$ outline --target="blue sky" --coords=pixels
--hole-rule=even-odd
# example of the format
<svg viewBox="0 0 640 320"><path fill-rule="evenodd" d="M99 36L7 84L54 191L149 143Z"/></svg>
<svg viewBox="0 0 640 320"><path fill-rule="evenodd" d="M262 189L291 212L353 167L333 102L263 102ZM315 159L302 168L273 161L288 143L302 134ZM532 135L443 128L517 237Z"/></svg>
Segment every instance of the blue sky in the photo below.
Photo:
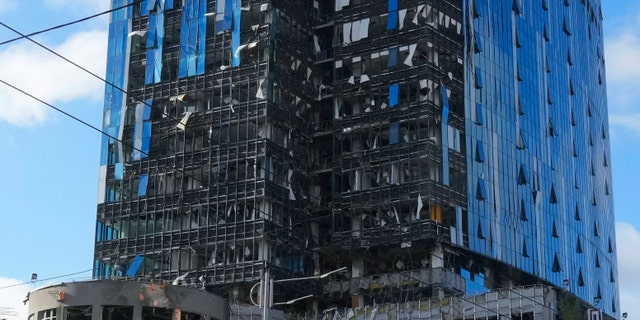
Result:
<svg viewBox="0 0 640 320"><path fill-rule="evenodd" d="M28 281L32 272L43 279L90 269L92 261L100 140L99 134L0 85L0 208L0 307L15 307L20 312L25 312L21 301L33 285L1 289L8 285ZM632 305L640 305L640 277L635 276L635 267L640 261L635 251L640 247L640 215L636 214L636 184L640 179L640 107L640 3L636 0L602 0L603 5L612 151L613 184L617 224L619 270L622 311L631 312L630 317L634 317ZM0 47L0 79L11 82L24 89L98 127L101 122L103 84L24 40ZM108 9L108 0L0 0L0 21L26 34ZM41 35L37 39L98 74L104 74L105 63L107 18L101 18ZM0 26L0 42L12 38L14 34ZM88 279L91 273L87 272L66 279Z"/></svg>

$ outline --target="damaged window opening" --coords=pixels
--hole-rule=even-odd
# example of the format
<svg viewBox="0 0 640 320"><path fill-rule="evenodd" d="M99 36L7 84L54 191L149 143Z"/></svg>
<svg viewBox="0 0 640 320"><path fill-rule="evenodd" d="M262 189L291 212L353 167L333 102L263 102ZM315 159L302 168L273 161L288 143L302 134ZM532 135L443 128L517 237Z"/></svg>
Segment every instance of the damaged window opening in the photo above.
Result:
<svg viewBox="0 0 640 320"><path fill-rule="evenodd" d="M134 307L124 306L102 306L102 320L114 320L129 319L133 319L133 312Z"/></svg>

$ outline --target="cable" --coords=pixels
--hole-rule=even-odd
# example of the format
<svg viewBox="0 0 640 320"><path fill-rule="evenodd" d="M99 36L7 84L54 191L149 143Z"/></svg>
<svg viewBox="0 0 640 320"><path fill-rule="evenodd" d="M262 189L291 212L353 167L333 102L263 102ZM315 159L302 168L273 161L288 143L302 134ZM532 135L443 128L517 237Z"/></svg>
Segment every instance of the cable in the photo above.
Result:
<svg viewBox="0 0 640 320"><path fill-rule="evenodd" d="M104 135L121 143L126 146L130 147L134 150L138 151L142 154L147 156L149 154L117 138L112 136L98 128L75 116L58 108L47 102L17 87L1 79L0 78L0 83L4 84L9 87L39 102L65 115L74 120L79 122L84 125ZM197 181L201 181L194 176L188 174L180 169L174 168L173 169L182 174L191 177Z"/></svg>
<svg viewBox="0 0 640 320"><path fill-rule="evenodd" d="M26 35L0 21L0 25L21 36L20 39L24 38L61 59L69 63L104 83L126 95L130 94L127 91L119 87L113 83L103 78L65 57L44 45L30 38L30 35ZM123 141L111 136L99 129L43 101L14 86L2 81L5 84L58 111L86 125L99 132L124 144L126 144ZM162 110L162 115L168 117L177 123L181 123L183 119L178 119ZM192 178L200 183L201 180L192 175L188 174L182 170L173 167L174 170ZM141 103L153 109L155 107L142 99ZM207 139L209 143L214 143L210 136L202 136ZM136 148L133 149L139 151L148 156L148 154ZM185 132L191 128L185 127ZM131 4L139 2L142 0L139 0ZM282 180L287 180L283 176ZM155 109L160 109L156 107Z"/></svg>
<svg viewBox="0 0 640 320"><path fill-rule="evenodd" d="M134 147L115 137L114 137L98 128L75 116L65 111L60 109L45 101L17 87L1 79L0 78L0 83L4 84L9 87L37 101L51 108L84 125L108 137L124 144L125 145L130 147L137 151L141 152L143 154L149 156L146 152Z"/></svg>
<svg viewBox="0 0 640 320"><path fill-rule="evenodd" d="M26 35L0 21L0 25L10 30L40 47L61 59L69 63L115 89L126 95L130 94L127 91L119 87L113 83L103 78L65 57L44 45L30 38L29 35ZM23 91L13 86L3 82L4 83L23 93L28 95L42 103L43 103L87 125L88 124L62 111L39 99L34 97ZM181 123L182 119L178 119L162 110L162 115L168 117L177 123ZM181 170L175 168L173 169L200 182L200 179L188 174ZM153 109L155 107L142 99L141 103ZM207 139L209 143L214 143L210 136L202 136ZM101 130L89 125L91 128L109 136ZM118 141L124 143L123 141L113 138ZM185 131L191 129L185 127ZM140 150L135 149L135 150L143 152ZM146 155L149 154L142 152Z"/></svg>
<svg viewBox="0 0 640 320"><path fill-rule="evenodd" d="M0 25L10 30L40 47L61 59L69 63L92 76L128 96L128 92L109 81L103 78L65 57L44 45L30 38L29 36L22 33L0 21ZM71 117L110 137L112 137L101 130L96 128L81 120L70 115L35 97L22 90L19 89L3 81L4 84L8 85L40 102L61 112ZM199 182L202 182L194 176L188 174L181 170L175 168L173 169L185 175L190 177ZM182 120L174 117L163 111L163 115L168 117L180 124ZM155 107L143 100L141 103L153 109ZM149 154L135 148L133 149L139 151L148 156ZM212 142L211 138L207 136L208 142ZM118 139L114 139L118 142L125 143ZM185 131L189 128L185 127Z"/></svg>
<svg viewBox="0 0 640 320"><path fill-rule="evenodd" d="M118 89L124 93L127 94L124 90L119 88L113 84L102 78L96 74L89 70L72 61L42 44L32 39L28 36L20 32L4 23L0 21L0 25L10 30L40 47L45 50L53 54L63 60L69 63L85 72L98 79L113 87Z"/></svg>
<svg viewBox="0 0 640 320"><path fill-rule="evenodd" d="M0 290L19 286L26 285L39 282L52 280L56 279L63 278L88 272L92 271L94 269L88 269L86 270L58 276L56 276L44 279L41 279L33 281L25 282L11 285L0 287Z"/></svg>
<svg viewBox="0 0 640 320"><path fill-rule="evenodd" d="M0 21L0 25L8 29L26 39L45 50L59 58L67 62L85 72L104 83L113 88L128 96L129 94L127 91L111 82L99 76L93 72L85 68L65 57L53 50L24 34L15 29ZM177 123L181 123L182 119L178 119L171 115L163 111L163 115L168 117L177 122ZM143 100L141 103L153 109L154 107L150 104ZM212 142L210 138L208 136L209 142ZM187 129L185 127L185 132Z"/></svg>
<svg viewBox="0 0 640 320"><path fill-rule="evenodd" d="M109 13L123 9L134 5L141 2L143 0L137 0L129 4L115 8L76 20L66 23L58 25L45 29L38 31L25 35L1 42L0 41L0 45L11 43L16 41L22 39L47 32L54 30L72 25L77 23L86 21L100 16Z"/></svg>

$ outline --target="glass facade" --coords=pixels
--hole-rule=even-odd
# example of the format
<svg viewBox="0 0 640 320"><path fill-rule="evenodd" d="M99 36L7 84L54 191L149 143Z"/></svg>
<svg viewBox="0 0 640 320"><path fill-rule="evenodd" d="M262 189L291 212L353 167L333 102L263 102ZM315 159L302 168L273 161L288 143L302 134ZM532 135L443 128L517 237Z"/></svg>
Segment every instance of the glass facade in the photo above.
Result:
<svg viewBox="0 0 640 320"><path fill-rule="evenodd" d="M545 282L572 293L612 315L618 315L617 275L600 6L599 0L216 0L112 0L112 7L131 5L111 15L106 79L115 85L105 89L103 130L110 135L102 141L94 278L122 277L173 280L180 276L215 292L247 291L269 269L276 279L315 275L348 266L348 275L334 274L331 284L319 289L314 283L278 291L280 296L293 298L313 293L326 303L361 305L464 293L475 296L492 289Z"/></svg>
<svg viewBox="0 0 640 320"><path fill-rule="evenodd" d="M518 0L512 1L468 0L466 6L467 37L465 78L466 134L467 150L474 150L475 158L467 157L468 171L467 184L483 190L469 189L469 249L504 262L570 291L589 303L600 297L599 307L609 314L617 315L619 305L615 245L613 204L611 192L611 172L608 162L610 156L603 51L601 7L599 1L579 0Z"/></svg>

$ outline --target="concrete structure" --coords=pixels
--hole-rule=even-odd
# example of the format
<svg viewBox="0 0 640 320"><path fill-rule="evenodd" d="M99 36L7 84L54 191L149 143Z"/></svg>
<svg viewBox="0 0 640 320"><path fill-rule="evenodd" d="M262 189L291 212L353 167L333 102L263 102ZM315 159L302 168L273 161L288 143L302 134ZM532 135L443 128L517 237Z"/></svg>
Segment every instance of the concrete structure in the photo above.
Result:
<svg viewBox="0 0 640 320"><path fill-rule="evenodd" d="M274 279L305 278L304 283L274 283L275 303L313 294L312 303L299 302L282 308L316 311L328 306L355 307L485 293L494 289L550 283L615 316L619 314L615 243L600 6L600 0L144 0L112 0L112 7L127 6L112 15L109 39L108 86L105 93L102 151L97 215L94 277L174 281L205 288L234 301L249 301L250 288L269 270ZM350 269L323 279L313 277L343 267Z"/></svg>
<svg viewBox="0 0 640 320"><path fill-rule="evenodd" d="M63 283L44 287L33 291L28 295L29 309L29 320L119 320L123 319L134 320L148 319L161 320L185 320L189 319L214 320L226 320L230 316L227 302L223 299L210 293L195 289L172 285L129 281L103 280L96 281Z"/></svg>

